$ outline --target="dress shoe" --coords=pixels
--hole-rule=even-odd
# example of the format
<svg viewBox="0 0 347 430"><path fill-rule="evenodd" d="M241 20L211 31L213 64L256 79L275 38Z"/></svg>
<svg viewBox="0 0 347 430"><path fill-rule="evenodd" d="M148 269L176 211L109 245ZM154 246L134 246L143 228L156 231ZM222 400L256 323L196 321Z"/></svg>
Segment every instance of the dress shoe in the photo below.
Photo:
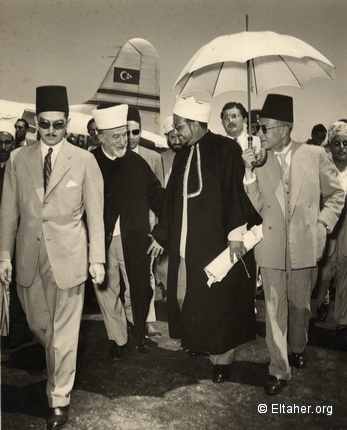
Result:
<svg viewBox="0 0 347 430"><path fill-rule="evenodd" d="M229 380L231 375L231 367L228 363L228 365L213 365L212 381L215 383L221 383Z"/></svg>
<svg viewBox="0 0 347 430"><path fill-rule="evenodd" d="M329 303L323 302L322 304L317 307L316 313L318 321L322 322L326 320L328 316L329 312Z"/></svg>
<svg viewBox="0 0 347 430"><path fill-rule="evenodd" d="M295 367L300 369L305 367L307 363L307 356L305 350L301 352L303 353L292 353L289 361L290 361L291 366Z"/></svg>
<svg viewBox="0 0 347 430"><path fill-rule="evenodd" d="M287 382L284 380L279 379L276 377L272 375L270 375L264 386L264 390L267 395L274 395L280 393L283 389L283 388L287 386Z"/></svg>
<svg viewBox="0 0 347 430"><path fill-rule="evenodd" d="M49 416L47 420L47 429L50 430L56 430L61 429L67 424L68 420L68 406L64 406L66 407L62 407L50 408L50 411Z"/></svg>
<svg viewBox="0 0 347 430"><path fill-rule="evenodd" d="M152 321L151 323L146 323L145 332L146 332L145 337L151 339L156 338L160 338L162 337L162 333L156 329L155 325Z"/></svg>
<svg viewBox="0 0 347 430"><path fill-rule="evenodd" d="M124 344L123 346L119 346L114 340L111 348L109 353L112 359L113 358L115 360L119 360L123 357L124 353Z"/></svg>

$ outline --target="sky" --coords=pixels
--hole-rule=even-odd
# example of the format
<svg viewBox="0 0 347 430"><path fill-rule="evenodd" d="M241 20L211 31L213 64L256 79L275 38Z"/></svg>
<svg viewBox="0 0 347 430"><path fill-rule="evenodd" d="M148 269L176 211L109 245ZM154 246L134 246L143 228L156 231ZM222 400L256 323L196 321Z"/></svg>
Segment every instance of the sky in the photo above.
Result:
<svg viewBox="0 0 347 430"><path fill-rule="evenodd" d="M0 0L0 53L1 57L0 74L0 98L20 102L34 103L36 86L54 84L67 86L70 104L79 104L89 99L95 92L112 62L117 48L133 37L147 39L158 51L160 68L161 117L165 119L170 114L178 88L170 89L187 63L199 48L219 36L246 31L246 14L249 15L249 31L271 31L296 37L311 45L331 61L336 68L334 80L324 79L314 79L306 83L304 88L282 87L270 90L258 96L252 94L252 109L261 108L267 94L272 92L293 96L295 124L292 135L295 140L303 141L309 138L313 124L322 123L327 127L335 120L347 117L347 0L92 0ZM212 99L211 130L223 134L219 116L222 106L229 101L239 101L247 107L247 94L243 91L235 91L222 94Z"/></svg>

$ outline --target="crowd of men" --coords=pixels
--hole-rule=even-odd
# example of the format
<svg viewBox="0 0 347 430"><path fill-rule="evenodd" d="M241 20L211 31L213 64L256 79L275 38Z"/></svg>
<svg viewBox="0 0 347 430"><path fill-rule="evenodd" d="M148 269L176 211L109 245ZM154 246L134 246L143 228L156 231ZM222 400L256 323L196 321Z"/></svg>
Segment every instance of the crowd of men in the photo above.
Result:
<svg viewBox="0 0 347 430"><path fill-rule="evenodd" d="M291 367L304 368L307 363L306 347L311 314L310 301L313 289L317 285L317 318L323 322L329 314L330 286L334 280L336 332L342 349L347 349L347 230L346 202L347 182L347 120L337 120L327 130L320 124L312 129L312 139L303 144L290 138L295 120L292 97L275 94L268 95L255 123L256 137L247 128L247 112L241 103L231 102L223 106L220 117L227 136L212 133L208 127L212 106L191 96L178 96L164 127L169 149L160 156L151 143L142 138L141 118L137 109L126 104L95 109L87 127L93 144L89 151L76 147L65 139L69 123L69 107L66 87L44 86L36 89L36 110L39 141L26 140L27 122L19 118L14 127L10 122L0 120L0 183L2 194L0 210L0 265L1 297L14 285L31 331L45 348L47 369L48 429L62 429L68 421L68 409L76 372L79 330L83 307L85 282L90 276L111 345L109 353L114 360L121 360L130 334L135 340L139 354L149 353L146 339L162 336L157 329L154 303L156 284L163 284L167 294L169 336L178 340L191 359L207 354L212 362L212 382L219 383L229 380L237 347L255 338L256 315L254 305L258 275L260 270L266 307L266 341L270 355L269 376L264 385L265 394L280 394L291 378ZM206 267L225 251L232 268L211 285L207 284ZM245 238L255 225L262 230L262 238L254 248L248 246ZM325 148L320 146L327 132L329 138Z"/></svg>

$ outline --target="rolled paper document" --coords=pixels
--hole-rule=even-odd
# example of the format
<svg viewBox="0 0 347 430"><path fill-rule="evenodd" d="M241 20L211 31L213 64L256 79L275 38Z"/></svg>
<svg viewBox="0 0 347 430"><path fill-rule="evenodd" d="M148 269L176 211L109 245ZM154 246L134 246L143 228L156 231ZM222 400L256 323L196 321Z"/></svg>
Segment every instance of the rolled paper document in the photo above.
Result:
<svg viewBox="0 0 347 430"><path fill-rule="evenodd" d="M234 260L233 264L230 260L230 254L229 247L228 247L220 254L210 263L204 268L205 274L206 272L208 278L207 283L210 288L214 282L219 282L223 279L238 260L234 253ZM243 234L243 242L245 247L248 251L252 249L256 244L260 242L263 237L262 230L262 225L257 225L259 226L254 226ZM248 273L247 269L245 273Z"/></svg>

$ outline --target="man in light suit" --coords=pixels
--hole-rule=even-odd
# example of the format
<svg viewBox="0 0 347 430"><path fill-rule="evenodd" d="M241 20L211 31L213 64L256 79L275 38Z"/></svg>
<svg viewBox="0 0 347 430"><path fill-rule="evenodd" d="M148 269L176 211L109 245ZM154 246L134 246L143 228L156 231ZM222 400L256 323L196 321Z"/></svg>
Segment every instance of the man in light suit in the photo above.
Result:
<svg viewBox="0 0 347 430"><path fill-rule="evenodd" d="M245 188L253 204L259 211L263 219L263 240L255 248L255 258L261 269L264 290L266 310L266 340L270 355L269 378L264 387L265 393L271 395L279 393L291 378L291 365L300 368L305 367L307 360L305 349L307 341L310 316L310 297L317 278L317 261L321 259L325 245L327 233L332 231L341 212L344 202L344 194L339 182L336 169L329 159L324 149L294 142L291 138L291 132L293 125L293 101L291 97L269 93L261 110L258 132L262 145L267 151L267 161L263 166L253 169L255 154L254 149L248 149L242 153L246 168L245 177ZM324 203L320 209L321 195ZM289 363L287 352L291 352Z"/></svg>
<svg viewBox="0 0 347 430"><path fill-rule="evenodd" d="M129 149L139 154L149 165L152 171L159 180L161 185L164 186L164 178L161 157L157 152L141 145L142 138L141 118L138 109L133 107L129 107L127 118L128 148ZM151 286L153 290L153 293L146 324L146 337L153 338L161 338L161 333L156 328L155 324L156 320L156 315L154 303L155 301L155 278L153 272L153 258L151 264ZM156 223L156 219L152 210L149 214L150 226L152 230Z"/></svg>
<svg viewBox="0 0 347 430"><path fill-rule="evenodd" d="M47 394L50 411L47 421L47 429L59 429L65 426L68 420L68 407L75 376L78 338L84 295L84 283L87 278L89 260L89 271L95 283L103 282L105 261L103 215L103 183L101 174L93 155L68 143L65 139L69 111L66 88L59 86L37 87L36 98L36 110L41 141L31 146L23 147L13 151L6 169L0 217L0 281L6 285L11 281L12 266L10 262L16 242L16 272L17 290L31 330L45 348L47 368ZM87 216L87 227L82 220L84 211ZM89 239L89 248L87 244L87 228Z"/></svg>

